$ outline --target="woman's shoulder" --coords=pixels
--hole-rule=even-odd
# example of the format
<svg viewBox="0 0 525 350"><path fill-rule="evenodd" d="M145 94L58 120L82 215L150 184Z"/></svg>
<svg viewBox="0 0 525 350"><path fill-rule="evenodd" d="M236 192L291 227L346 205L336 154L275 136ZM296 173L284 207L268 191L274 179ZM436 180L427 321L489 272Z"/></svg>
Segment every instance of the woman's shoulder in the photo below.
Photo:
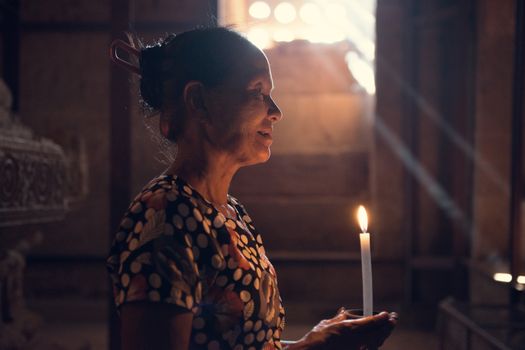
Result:
<svg viewBox="0 0 525 350"><path fill-rule="evenodd" d="M167 235L171 236L178 231L191 233L197 230L201 224L207 226L208 222L202 223L205 215L209 209L199 198L190 186L173 175L160 175L147 183L130 204L118 228L115 245L127 245L119 248L133 251L156 238Z"/></svg>
<svg viewBox="0 0 525 350"><path fill-rule="evenodd" d="M161 175L148 182L130 204L121 221L111 249L112 262L118 265L118 261L122 264L128 257L137 256L152 249L156 249L158 245L182 246L189 245L202 232L209 233L212 224L208 217L209 209L200 199L197 193L186 183L173 175Z"/></svg>
<svg viewBox="0 0 525 350"><path fill-rule="evenodd" d="M162 174L149 181L136 196L130 205L130 209L139 204L144 208L158 210L165 209L172 204L183 204L180 208L184 211L186 211L184 206L188 206L188 210L192 207L204 207L201 202L202 202L196 192L182 179L175 175Z"/></svg>
<svg viewBox="0 0 525 350"><path fill-rule="evenodd" d="M179 196L181 188L181 181L176 175L161 174L148 182L140 191L136 196L133 201L146 201L155 194L163 193L167 195L169 193L175 196Z"/></svg>

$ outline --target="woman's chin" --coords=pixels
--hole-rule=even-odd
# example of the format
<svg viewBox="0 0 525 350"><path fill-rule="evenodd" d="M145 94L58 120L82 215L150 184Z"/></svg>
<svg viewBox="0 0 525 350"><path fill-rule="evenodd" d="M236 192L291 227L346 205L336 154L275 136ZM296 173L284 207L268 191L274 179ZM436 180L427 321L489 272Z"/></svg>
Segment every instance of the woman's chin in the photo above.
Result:
<svg viewBox="0 0 525 350"><path fill-rule="evenodd" d="M269 160L271 156L271 152L269 148L268 149L268 150L264 156L264 158L263 156L260 163L264 163L268 161Z"/></svg>
<svg viewBox="0 0 525 350"><path fill-rule="evenodd" d="M263 163L268 161L270 159L271 155L271 151L270 147L268 147L263 151L261 152L259 156L260 160L259 163Z"/></svg>
<svg viewBox="0 0 525 350"><path fill-rule="evenodd" d="M271 153L269 146L266 150L257 152L254 156L250 157L246 162L244 162L243 166L249 166L263 163L267 162L270 159Z"/></svg>

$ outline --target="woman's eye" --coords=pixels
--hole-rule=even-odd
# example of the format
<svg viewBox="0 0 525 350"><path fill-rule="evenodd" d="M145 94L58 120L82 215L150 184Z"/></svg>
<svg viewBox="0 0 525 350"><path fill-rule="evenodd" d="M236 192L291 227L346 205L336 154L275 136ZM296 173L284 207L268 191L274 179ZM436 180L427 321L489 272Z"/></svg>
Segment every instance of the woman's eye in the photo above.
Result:
<svg viewBox="0 0 525 350"><path fill-rule="evenodd" d="M253 90L252 93L253 97L261 100L264 100L265 95L264 94L262 91L263 90L257 89L259 90Z"/></svg>

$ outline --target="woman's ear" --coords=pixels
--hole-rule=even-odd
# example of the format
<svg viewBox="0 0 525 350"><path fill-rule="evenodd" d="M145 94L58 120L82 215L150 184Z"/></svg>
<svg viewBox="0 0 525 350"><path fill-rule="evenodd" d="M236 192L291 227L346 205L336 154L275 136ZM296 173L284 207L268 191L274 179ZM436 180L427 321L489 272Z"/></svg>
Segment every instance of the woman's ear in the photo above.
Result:
<svg viewBox="0 0 525 350"><path fill-rule="evenodd" d="M183 98L187 113L188 112L192 115L194 115L201 120L203 120L207 118L208 109L206 103L206 90L204 86L201 82L195 81L191 81L186 84L183 93Z"/></svg>

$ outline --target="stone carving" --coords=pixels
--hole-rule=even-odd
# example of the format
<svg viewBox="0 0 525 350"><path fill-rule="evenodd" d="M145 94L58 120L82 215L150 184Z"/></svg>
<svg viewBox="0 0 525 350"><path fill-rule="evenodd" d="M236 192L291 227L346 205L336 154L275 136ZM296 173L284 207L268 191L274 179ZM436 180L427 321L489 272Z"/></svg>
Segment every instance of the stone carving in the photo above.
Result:
<svg viewBox="0 0 525 350"><path fill-rule="evenodd" d="M64 153L60 147L49 140L36 138L31 131L20 123L15 116L11 116L9 112L11 97L4 83L0 80L0 227L12 226L24 224L58 220L62 218L66 209L65 194L66 178L66 165Z"/></svg>

